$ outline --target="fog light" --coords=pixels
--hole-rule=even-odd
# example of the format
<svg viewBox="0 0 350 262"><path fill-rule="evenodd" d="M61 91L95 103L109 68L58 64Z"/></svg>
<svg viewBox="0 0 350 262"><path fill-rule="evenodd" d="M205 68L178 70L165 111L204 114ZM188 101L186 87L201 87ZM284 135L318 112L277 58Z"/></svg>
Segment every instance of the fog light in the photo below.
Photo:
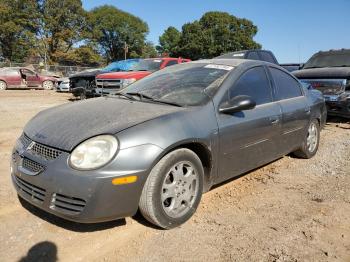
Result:
<svg viewBox="0 0 350 262"><path fill-rule="evenodd" d="M112 184L115 185L120 185L129 184L133 183L137 181L137 176L130 176L126 177L116 178L112 180Z"/></svg>

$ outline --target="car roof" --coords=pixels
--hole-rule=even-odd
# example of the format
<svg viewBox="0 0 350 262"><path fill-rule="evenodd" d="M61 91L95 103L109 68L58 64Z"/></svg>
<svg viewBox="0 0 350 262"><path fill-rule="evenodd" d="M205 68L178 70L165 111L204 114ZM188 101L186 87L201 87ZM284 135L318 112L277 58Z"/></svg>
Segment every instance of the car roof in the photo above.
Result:
<svg viewBox="0 0 350 262"><path fill-rule="evenodd" d="M211 64L224 65L236 67L241 65L244 64L248 66L250 65L254 66L255 65L270 65L277 66L274 64L259 60L242 59L222 58L216 58L212 59L204 59L191 62L189 63L206 63Z"/></svg>

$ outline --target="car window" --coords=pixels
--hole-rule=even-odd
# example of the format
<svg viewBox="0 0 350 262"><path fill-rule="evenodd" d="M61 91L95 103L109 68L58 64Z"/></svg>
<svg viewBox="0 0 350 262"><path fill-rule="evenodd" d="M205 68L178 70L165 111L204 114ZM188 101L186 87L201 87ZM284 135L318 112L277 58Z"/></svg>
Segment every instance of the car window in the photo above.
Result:
<svg viewBox="0 0 350 262"><path fill-rule="evenodd" d="M262 60L268 62L272 63L276 63L276 62L273 56L268 52L261 52L260 55Z"/></svg>
<svg viewBox="0 0 350 262"><path fill-rule="evenodd" d="M165 67L171 66L179 63L178 62L177 60L171 60L170 62L169 60Z"/></svg>
<svg viewBox="0 0 350 262"><path fill-rule="evenodd" d="M249 52L247 56L247 59L256 60L260 60L258 55L257 52Z"/></svg>
<svg viewBox="0 0 350 262"><path fill-rule="evenodd" d="M22 73L28 76L34 76L35 74L35 73L29 70L25 69L21 69Z"/></svg>
<svg viewBox="0 0 350 262"><path fill-rule="evenodd" d="M7 76L18 76L19 74L20 73L16 70L10 69L6 69L8 70L4 70L3 73L4 74Z"/></svg>
<svg viewBox="0 0 350 262"><path fill-rule="evenodd" d="M272 96L270 84L267 78L265 70L263 67L257 67L250 69L244 73L229 91L229 98L231 99L236 96L241 95L246 95L251 97L255 101L257 105L259 105L267 103L272 102Z"/></svg>
<svg viewBox="0 0 350 262"><path fill-rule="evenodd" d="M288 74L276 68L270 68L271 73L276 87L276 98L279 100L287 99L295 97L298 97L303 95L298 81Z"/></svg>

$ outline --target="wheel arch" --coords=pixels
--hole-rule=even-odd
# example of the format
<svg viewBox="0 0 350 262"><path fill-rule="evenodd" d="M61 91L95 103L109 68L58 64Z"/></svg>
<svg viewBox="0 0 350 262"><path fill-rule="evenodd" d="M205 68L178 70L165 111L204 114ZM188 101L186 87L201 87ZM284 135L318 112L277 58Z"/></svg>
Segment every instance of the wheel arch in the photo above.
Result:
<svg viewBox="0 0 350 262"><path fill-rule="evenodd" d="M213 161L212 150L204 143L200 141L196 140L189 140L191 141L185 140L187 141L182 141L172 145L165 149L161 155L157 158L152 166L154 166L161 159L166 155L178 149L185 148L190 150L194 152L199 158L200 159L203 166L204 172L204 186L203 191L205 192L209 191L210 187L212 186L213 172Z"/></svg>

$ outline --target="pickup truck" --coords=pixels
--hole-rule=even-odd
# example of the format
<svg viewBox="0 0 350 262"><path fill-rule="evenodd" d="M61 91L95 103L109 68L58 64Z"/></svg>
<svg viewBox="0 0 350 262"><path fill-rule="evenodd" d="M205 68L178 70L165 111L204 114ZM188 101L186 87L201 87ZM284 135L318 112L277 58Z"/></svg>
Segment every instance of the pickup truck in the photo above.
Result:
<svg viewBox="0 0 350 262"><path fill-rule="evenodd" d="M348 118L350 118L350 49L342 49L340 50L334 50L319 52L313 55L304 66L302 69L294 72L293 73L299 80L322 92L325 98L327 107L328 115L333 115Z"/></svg>
<svg viewBox="0 0 350 262"><path fill-rule="evenodd" d="M110 94L114 94L129 85L153 73L154 72L164 68L170 66L187 62L192 61L188 59L178 58L151 58L141 60L130 68L128 71L122 72L115 72L100 74L96 76L96 87L95 92L99 95Z"/></svg>
<svg viewBox="0 0 350 262"><path fill-rule="evenodd" d="M110 64L106 67L102 69L87 70L70 76L69 79L70 90L74 96L83 99L96 96L95 89L96 88L95 83L95 79L96 75L103 73L111 72L128 71L130 67L137 63L141 59L130 59L124 60L114 62Z"/></svg>

